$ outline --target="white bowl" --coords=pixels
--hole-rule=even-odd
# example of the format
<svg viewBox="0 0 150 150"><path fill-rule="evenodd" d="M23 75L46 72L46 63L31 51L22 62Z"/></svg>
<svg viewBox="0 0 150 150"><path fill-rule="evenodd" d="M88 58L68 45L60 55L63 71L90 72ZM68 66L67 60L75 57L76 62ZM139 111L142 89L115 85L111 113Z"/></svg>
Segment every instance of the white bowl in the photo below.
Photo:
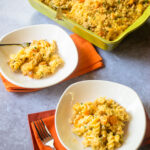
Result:
<svg viewBox="0 0 150 150"><path fill-rule="evenodd" d="M56 40L58 47L58 52L64 61L65 62L63 67L59 68L57 72L52 75L49 76L49 77L38 80L33 79L26 76L24 76L20 73L13 73L8 64L8 61L11 54L13 54L18 53L16 52L22 48L18 46L6 46L0 47L0 71L1 73L7 80L16 85L27 88L42 88L50 86L60 82L70 75L73 72L77 65L78 61L78 55L76 47L74 43L68 34L60 28L54 25L43 24L41 25L35 25L19 29L9 33L4 36L0 39L0 43L16 43L29 42L33 40L38 40L43 39L49 41Z"/></svg>
<svg viewBox="0 0 150 150"><path fill-rule="evenodd" d="M131 117L131 119L128 125L127 129L125 133L125 140L123 144L118 150L136 150L140 145L142 141L145 134L146 125L146 121L145 112L141 101L135 91L128 87L117 83L107 81L95 80L86 80L88 81L83 81L75 83L68 87L62 95L57 106L56 112L55 123L56 131L59 138L59 139L66 149L71 150L89 150L92 148L84 148L81 142L84 138L80 138L75 135L71 132L72 127L69 122L69 118L71 118L72 112L72 107L76 102L80 102L93 101L97 98L102 97L112 98L113 99L121 105L126 108L127 111Z"/></svg>

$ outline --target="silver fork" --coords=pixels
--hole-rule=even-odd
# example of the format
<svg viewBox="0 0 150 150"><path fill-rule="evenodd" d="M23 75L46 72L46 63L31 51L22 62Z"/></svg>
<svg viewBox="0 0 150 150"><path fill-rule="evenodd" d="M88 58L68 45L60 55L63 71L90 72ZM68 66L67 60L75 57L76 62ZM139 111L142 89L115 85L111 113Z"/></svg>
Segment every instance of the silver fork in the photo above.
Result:
<svg viewBox="0 0 150 150"><path fill-rule="evenodd" d="M0 46L18 46L25 47L30 46L31 42L25 42L23 43L13 43L7 44L3 43L5 44L0 44Z"/></svg>
<svg viewBox="0 0 150 150"><path fill-rule="evenodd" d="M34 122L33 123L37 132L39 137L44 145L47 146L48 146L54 150L56 150L55 146L54 145L54 140L52 136L48 130L48 129L42 119L41 120Z"/></svg>

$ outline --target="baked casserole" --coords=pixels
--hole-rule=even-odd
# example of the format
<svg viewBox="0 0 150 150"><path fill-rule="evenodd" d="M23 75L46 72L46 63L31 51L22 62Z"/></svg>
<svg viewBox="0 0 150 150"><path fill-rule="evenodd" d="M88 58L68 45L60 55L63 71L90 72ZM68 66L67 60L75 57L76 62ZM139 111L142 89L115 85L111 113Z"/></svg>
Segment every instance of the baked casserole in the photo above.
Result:
<svg viewBox="0 0 150 150"><path fill-rule="evenodd" d="M44 3L52 8L56 10L59 8L61 8L64 15L68 18L83 26L85 28L95 33L101 37L109 41L113 41L122 33L132 24L142 15L144 11L150 4L150 0L39 0L43 3Z"/></svg>

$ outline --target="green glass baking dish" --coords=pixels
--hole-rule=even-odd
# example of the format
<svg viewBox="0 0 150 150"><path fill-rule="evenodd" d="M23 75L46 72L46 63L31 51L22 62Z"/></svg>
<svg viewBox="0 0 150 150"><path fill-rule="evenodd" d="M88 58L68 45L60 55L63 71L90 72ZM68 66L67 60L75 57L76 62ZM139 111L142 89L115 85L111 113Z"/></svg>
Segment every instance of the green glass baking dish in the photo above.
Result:
<svg viewBox="0 0 150 150"><path fill-rule="evenodd" d="M120 35L116 40L112 41L110 41L106 40L92 32L86 29L80 25L69 19L65 17L63 17L63 20L60 20L56 19L56 11L38 0L29 0L30 4L36 9L40 12L56 22L61 25L67 28L73 32L79 35L90 42L102 49L105 50L111 50L115 48L124 38L125 36L139 27L149 18L150 14L150 6L148 6L146 10L144 12L142 16L140 17L130 26L121 34Z"/></svg>

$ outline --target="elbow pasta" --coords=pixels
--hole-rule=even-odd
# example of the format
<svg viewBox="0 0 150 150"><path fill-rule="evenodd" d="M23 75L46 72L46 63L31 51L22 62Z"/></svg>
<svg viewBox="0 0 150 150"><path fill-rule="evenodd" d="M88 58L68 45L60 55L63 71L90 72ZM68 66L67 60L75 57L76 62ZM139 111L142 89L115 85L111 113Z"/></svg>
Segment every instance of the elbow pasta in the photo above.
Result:
<svg viewBox="0 0 150 150"><path fill-rule="evenodd" d="M111 99L107 99L104 97L102 97L97 99L93 102L80 103L76 103L73 107L73 115L70 122L73 126L73 130L72 128L73 133L79 136L83 136L84 138L83 143L85 147L92 147L93 150L113 150L121 146L123 142L124 130L126 124L129 120L129 116L125 109L113 100Z"/></svg>
<svg viewBox="0 0 150 150"><path fill-rule="evenodd" d="M58 54L56 54L57 50L57 46L56 41L53 40L52 43L50 43L44 40L40 40L38 41L34 40L30 45L30 46L23 48L15 55L11 55L10 57L9 64L12 70L12 71L16 72L20 70L23 74L24 75L26 75L32 78L39 79L40 79L54 73L59 66L64 62Z"/></svg>

